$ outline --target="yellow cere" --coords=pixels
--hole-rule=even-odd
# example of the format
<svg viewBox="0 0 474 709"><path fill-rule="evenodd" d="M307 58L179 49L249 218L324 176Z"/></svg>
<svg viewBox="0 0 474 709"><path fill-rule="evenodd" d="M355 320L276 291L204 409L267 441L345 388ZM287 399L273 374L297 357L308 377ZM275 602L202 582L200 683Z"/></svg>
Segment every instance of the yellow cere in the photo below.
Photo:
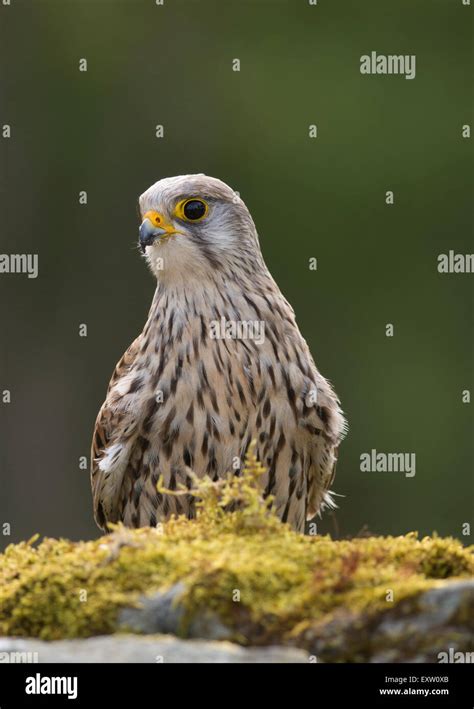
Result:
<svg viewBox="0 0 474 709"><path fill-rule="evenodd" d="M158 212L152 210L146 212L143 217L143 220L147 219L156 227L161 227L165 224L165 220L163 216Z"/></svg>

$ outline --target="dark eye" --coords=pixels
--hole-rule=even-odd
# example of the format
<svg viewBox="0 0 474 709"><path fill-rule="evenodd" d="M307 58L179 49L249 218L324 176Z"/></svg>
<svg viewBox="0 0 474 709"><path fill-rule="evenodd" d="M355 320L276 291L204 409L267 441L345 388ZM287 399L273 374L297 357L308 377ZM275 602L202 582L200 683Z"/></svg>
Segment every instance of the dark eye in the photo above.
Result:
<svg viewBox="0 0 474 709"><path fill-rule="evenodd" d="M184 217L188 220L192 221L196 221L202 219L206 215L207 211L207 205L204 201L196 199L190 199L184 203L182 208Z"/></svg>

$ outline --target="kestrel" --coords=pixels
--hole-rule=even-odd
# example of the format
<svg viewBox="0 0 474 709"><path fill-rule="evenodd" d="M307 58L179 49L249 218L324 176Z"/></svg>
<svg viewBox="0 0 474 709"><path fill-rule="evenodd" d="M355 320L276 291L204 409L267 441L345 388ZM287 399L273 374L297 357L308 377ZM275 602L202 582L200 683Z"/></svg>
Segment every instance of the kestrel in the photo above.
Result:
<svg viewBox="0 0 474 709"><path fill-rule="evenodd" d="M262 477L263 495L274 495L274 508L281 519L303 533L306 521L315 516L322 506L334 506L329 490L334 478L338 447L346 428L339 402L329 382L317 370L308 347L297 326L293 310L280 291L264 263L254 222L240 196L219 179L199 174L161 179L144 192L139 199L141 219L138 242L158 283L144 329L118 362L96 421L91 453L92 467L91 477L96 523L103 529L119 521L130 527L153 526L173 514L196 515L193 495L176 496L158 493L156 484L162 475L164 487L174 491L180 483L192 487L191 472L216 480L239 471L250 442L255 439L257 457L268 470Z"/></svg>

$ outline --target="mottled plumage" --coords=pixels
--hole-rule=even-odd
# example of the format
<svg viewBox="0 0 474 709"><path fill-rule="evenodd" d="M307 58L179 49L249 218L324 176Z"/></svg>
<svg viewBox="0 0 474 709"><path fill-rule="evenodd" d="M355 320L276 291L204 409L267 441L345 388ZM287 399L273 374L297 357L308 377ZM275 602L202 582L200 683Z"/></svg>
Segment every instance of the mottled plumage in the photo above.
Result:
<svg viewBox="0 0 474 709"><path fill-rule="evenodd" d="M109 522L123 521L127 526L153 526L173 513L194 516L193 496L173 496L157 493L156 484L162 474L165 487L175 490L179 483L191 486L190 471L216 479L237 470L251 440L256 439L256 454L269 471L261 478L265 494L273 493L278 516L303 532L306 519L312 518L324 503L330 504L329 488L333 480L338 446L344 432L344 420L335 394L327 380L319 373L295 321L294 313L265 266L253 221L241 198L223 182L200 174L159 180L140 197L142 248L158 283L145 328L116 365L104 403L97 418L92 447L92 483L96 523L105 530ZM216 337L216 323L264 323L264 337ZM195 219L207 207L206 215Z"/></svg>

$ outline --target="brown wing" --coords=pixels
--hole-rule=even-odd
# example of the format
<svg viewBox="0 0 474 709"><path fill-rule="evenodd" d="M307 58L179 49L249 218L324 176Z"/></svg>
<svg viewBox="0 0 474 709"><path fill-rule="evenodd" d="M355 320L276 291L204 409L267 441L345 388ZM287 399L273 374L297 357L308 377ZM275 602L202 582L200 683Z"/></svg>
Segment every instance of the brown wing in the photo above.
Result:
<svg viewBox="0 0 474 709"><path fill-rule="evenodd" d="M119 521L118 501L123 477L135 438L140 415L139 407L131 404L131 399L136 397L133 384L136 366L136 360L140 345L141 334L130 346L116 366L108 387L106 399L100 410L96 420L91 449L91 480L95 521L99 526L107 532L107 523Z"/></svg>
<svg viewBox="0 0 474 709"><path fill-rule="evenodd" d="M311 453L311 464L308 475L307 519L314 517L320 509L326 507L333 508L337 507L332 497L330 490L335 478L339 444L347 431L347 424L340 409L339 402L327 381L319 399L319 404L314 410L315 422L315 428L319 429L320 433L314 440L314 446Z"/></svg>

